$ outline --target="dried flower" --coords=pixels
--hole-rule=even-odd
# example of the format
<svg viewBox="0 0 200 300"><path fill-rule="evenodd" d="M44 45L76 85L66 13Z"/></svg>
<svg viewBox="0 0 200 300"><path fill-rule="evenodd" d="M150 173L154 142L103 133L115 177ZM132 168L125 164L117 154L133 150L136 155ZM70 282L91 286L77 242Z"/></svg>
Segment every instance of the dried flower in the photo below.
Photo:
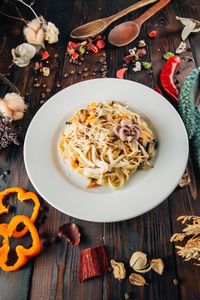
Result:
<svg viewBox="0 0 200 300"><path fill-rule="evenodd" d="M124 68L117 70L116 75L117 78L121 79L125 78L124 77L125 72L129 69L127 68Z"/></svg>
<svg viewBox="0 0 200 300"><path fill-rule="evenodd" d="M147 283L146 282L145 278L141 275L134 273L132 273L129 277L129 282L133 285L139 286L143 286Z"/></svg>
<svg viewBox="0 0 200 300"><path fill-rule="evenodd" d="M6 148L7 147L11 144L20 145L20 143L18 139L17 134L13 127L12 126L10 121L9 118L7 118L0 116L0 149Z"/></svg>
<svg viewBox="0 0 200 300"><path fill-rule="evenodd" d="M154 38L158 36L158 34L157 30L152 30L152 31L148 33L148 35L150 38Z"/></svg>
<svg viewBox="0 0 200 300"><path fill-rule="evenodd" d="M184 261L188 261L192 259L197 260L197 262L200 262L200 217L198 216L181 216L176 220L181 220L183 225L184 224L186 223L186 227L183 229L181 233L176 233L171 237L170 241L173 242L179 242L184 241L185 238L187 238L185 245L181 246L175 246L178 250L177 254L181 256L186 260ZM200 263L196 264L200 266Z"/></svg>
<svg viewBox="0 0 200 300"><path fill-rule="evenodd" d="M164 268L164 264L162 260L163 259L157 258L159 259L152 259L150 263L151 268L157 273L160 275L162 275Z"/></svg>
<svg viewBox="0 0 200 300"><path fill-rule="evenodd" d="M146 42L144 40L140 40L138 44L138 47L142 47L140 48L145 47L146 47Z"/></svg>
<svg viewBox="0 0 200 300"><path fill-rule="evenodd" d="M139 139L140 135L140 128L139 124L134 124L128 120L121 120L113 129L114 133L123 141L134 142Z"/></svg>
<svg viewBox="0 0 200 300"><path fill-rule="evenodd" d="M15 49L12 49L11 52L13 58L13 62L20 67L24 67L28 65L30 62L31 58L33 58L36 53L36 48L34 46L27 43L24 43L20 45Z"/></svg>
<svg viewBox="0 0 200 300"><path fill-rule="evenodd" d="M46 41L48 41L49 44L52 44L58 42L58 38L59 32L58 28L51 22L48 22L46 26L46 24L43 25L44 31L44 37Z"/></svg>
<svg viewBox="0 0 200 300"><path fill-rule="evenodd" d="M134 72L138 72L141 71L141 62L139 61L137 61L136 60L135 65L132 69Z"/></svg>
<svg viewBox="0 0 200 300"><path fill-rule="evenodd" d="M117 262L114 260L109 261L111 262L111 265L113 269L113 274L114 278L118 279L120 281L125 278L126 274L126 270L124 265L125 264L121 262Z"/></svg>

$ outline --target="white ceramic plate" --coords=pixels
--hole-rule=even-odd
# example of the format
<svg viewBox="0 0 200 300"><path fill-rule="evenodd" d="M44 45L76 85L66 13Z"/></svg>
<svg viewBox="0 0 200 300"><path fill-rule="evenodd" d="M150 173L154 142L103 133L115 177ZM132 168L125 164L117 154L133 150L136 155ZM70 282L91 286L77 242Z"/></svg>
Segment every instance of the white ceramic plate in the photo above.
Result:
<svg viewBox="0 0 200 300"><path fill-rule="evenodd" d="M188 141L186 131L181 119L176 111L168 101L160 95L151 89L141 84L126 80L110 79L97 79L85 81L71 86L54 95L46 104L42 106L33 119L28 129L25 140L24 149L24 159L27 172L32 183L41 196L54 207L61 211L74 217L86 220L100 222L110 222L128 219L142 214L150 210L167 198L177 185L184 172L186 166L188 155ZM150 170L142 170L135 173L122 189L113 191L108 187L99 188L90 190L86 189L86 179L73 172L70 168L65 166L59 158L57 151L57 144L65 123L75 111L93 101L107 101L109 100L116 100L128 105L134 110L141 112L149 118L156 129L159 137L159 146L154 168Z"/></svg>

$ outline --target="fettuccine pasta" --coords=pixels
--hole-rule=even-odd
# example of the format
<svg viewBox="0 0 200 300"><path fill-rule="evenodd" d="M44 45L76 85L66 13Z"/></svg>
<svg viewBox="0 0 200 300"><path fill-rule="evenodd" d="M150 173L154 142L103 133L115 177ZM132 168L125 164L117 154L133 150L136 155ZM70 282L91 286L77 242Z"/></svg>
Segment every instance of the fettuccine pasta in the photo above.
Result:
<svg viewBox="0 0 200 300"><path fill-rule="evenodd" d="M140 114L132 111L126 107L117 102L100 103L96 102L91 103L83 109L76 112L72 117L70 121L66 123L67 127L63 133L58 145L58 150L61 157L65 163L69 164L74 171L88 179L87 187L91 188L109 184L110 188L117 189L123 187L124 183L129 179L130 175L134 173L140 168L147 169L153 167L152 160L156 153L156 143L153 132L150 127Z"/></svg>

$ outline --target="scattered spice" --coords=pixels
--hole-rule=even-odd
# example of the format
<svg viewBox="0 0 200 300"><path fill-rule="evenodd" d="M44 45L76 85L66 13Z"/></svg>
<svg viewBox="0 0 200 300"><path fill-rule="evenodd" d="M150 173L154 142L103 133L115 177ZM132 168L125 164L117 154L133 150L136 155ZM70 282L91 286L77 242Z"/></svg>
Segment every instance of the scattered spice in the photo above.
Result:
<svg viewBox="0 0 200 300"><path fill-rule="evenodd" d="M89 248L85 249L81 251L80 256L79 277L79 278L81 282L87 279L98 276L104 275L107 273L108 265L108 260L105 248L104 246L97 246L99 247Z"/></svg>
<svg viewBox="0 0 200 300"><path fill-rule="evenodd" d="M179 286L179 280L176 278L173 279L173 284L177 286L178 284Z"/></svg>
<svg viewBox="0 0 200 300"><path fill-rule="evenodd" d="M128 293L126 292L124 296L125 300L127 300L131 299L131 297L130 293Z"/></svg>
<svg viewBox="0 0 200 300"><path fill-rule="evenodd" d="M175 104L179 103L178 102L179 92L175 85L173 81L173 77L176 70L180 63L180 57L176 56L173 56L167 60L163 67L161 71L160 78L160 80L162 87L166 93L167 94L171 97Z"/></svg>
<svg viewBox="0 0 200 300"><path fill-rule="evenodd" d="M125 263L114 261L116 260L111 260L110 263L111 261L111 265L113 269L113 274L114 278L118 279L119 281L123 280L126 276L126 270L124 264Z"/></svg>
<svg viewBox="0 0 200 300"><path fill-rule="evenodd" d="M59 227L58 234L59 237L62 237L66 239L68 243L72 244L73 246L77 246L80 242L81 233L80 233L78 225L77 225L73 223L68 223Z"/></svg>
<svg viewBox="0 0 200 300"><path fill-rule="evenodd" d="M146 282L145 278L141 275L134 273L132 273L129 277L129 282L133 285L139 286L143 286L147 283Z"/></svg>
<svg viewBox="0 0 200 300"><path fill-rule="evenodd" d="M157 30L153 30L149 32L148 31L148 35L150 38L154 38L158 36L158 34Z"/></svg>
<svg viewBox="0 0 200 300"><path fill-rule="evenodd" d="M181 246L176 246L177 250L178 248L177 254L185 259L185 261L188 261L192 259L197 261L198 262L194 264L200 267L200 246L199 248L200 242L200 217L192 215L193 216L181 216L176 219L182 223L182 224L186 224L186 226L182 231L181 233L176 233L171 237L170 241L173 242L185 242L181 244L183 245Z"/></svg>
<svg viewBox="0 0 200 300"><path fill-rule="evenodd" d="M64 76L64 78L68 78L69 76L69 74L65 73Z"/></svg>
<svg viewBox="0 0 200 300"><path fill-rule="evenodd" d="M145 40L140 40L138 44L138 47L142 47L140 48L146 47L146 43Z"/></svg>

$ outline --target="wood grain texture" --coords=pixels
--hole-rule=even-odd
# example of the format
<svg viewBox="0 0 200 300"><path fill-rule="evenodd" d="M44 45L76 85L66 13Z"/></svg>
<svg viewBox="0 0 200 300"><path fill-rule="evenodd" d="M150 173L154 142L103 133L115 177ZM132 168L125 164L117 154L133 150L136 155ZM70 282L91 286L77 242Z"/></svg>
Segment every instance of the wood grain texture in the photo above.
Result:
<svg viewBox="0 0 200 300"><path fill-rule="evenodd" d="M63 214L47 204L47 221L39 226L39 233L45 232L50 236L55 235L60 225L67 222L74 222L80 226L83 238L79 247L72 247L63 240L48 247L36 259L31 261L21 270L15 273L5 273L0 270L0 300L28 299L35 300L60 300L64 299L75 300L122 300L126 291L131 293L133 299L158 300L196 300L200 298L200 268L193 266L191 262L184 262L182 258L178 257L173 243L169 242L172 233L180 231L181 226L175 219L181 215L200 214L199 200L199 182L200 174L195 170L198 188L198 196L196 201L192 199L189 188L177 189L161 204L151 211L137 218L122 222L102 224L82 221ZM135 0L97 1L87 0L59 0L55 1L41 0L35 0L34 9L48 20L54 22L60 29L59 43L46 46L50 54L49 63L52 72L49 77L45 78L39 73L33 72L33 62L28 66L24 68L13 67L8 69L11 62L10 50L23 41L22 29L24 24L19 21L9 19L0 15L0 45L6 44L0 50L0 73L10 73L10 78L17 86L28 104L28 110L24 118L20 123L25 133L31 120L36 112L41 106L42 94L45 94L45 101L61 89L80 81L101 76L99 59L106 59L108 66L108 77L115 77L116 70L122 67L124 55L128 54L128 50L136 45L140 39L146 39L148 52L145 61L152 61L152 69L142 71L138 73L130 72L126 74L126 78L142 83L152 88L159 83L159 76L163 63L163 53L170 51L174 52L181 40L180 33L183 26L175 19L175 15L200 19L200 4L195 0L173 0L168 6L145 23L137 40L125 47L119 49L108 45L106 49L106 56L92 54L86 55L85 60L81 66L75 66L69 63L69 59L65 54L66 47L70 31L77 26L95 19L110 15L138 1ZM150 258L161 257L165 263L165 271L162 277L153 272L144 275L149 285L143 288L131 286L127 280L120 282L114 279L111 273L106 276L97 278L80 283L78 277L79 254L83 248L105 244L109 258L125 262L128 274L130 274L129 260L132 253L137 250L146 252ZM11 186L18 185L30 190L34 190L28 178L23 161L23 146L9 148L0 152L0 172L10 168L11 174L6 184L1 184L1 189ZM195 64L191 60L186 69L184 59L176 77L180 84L187 73L196 65L200 65L200 33L191 35L187 41L188 50L187 55L195 58ZM137 18L146 8L132 13L116 23ZM21 206L13 199L18 213L30 213L30 206ZM159 34L158 38L152 40L147 37L147 33L156 28ZM9 9L9 14L17 13L10 3L2 5L1 9ZM19 6L20 10L27 18L33 18L25 7ZM173 283L174 278L180 278L180 283L177 287ZM5 85L0 91L1 97L7 92ZM0 221L7 221L11 216L7 218L1 216ZM35 87L36 78L41 87ZM75 71L74 75L67 76L71 71ZM28 243L28 238L24 238L24 244ZM88 72L82 72L84 68L88 68ZM96 67L96 74L92 74Z"/></svg>

